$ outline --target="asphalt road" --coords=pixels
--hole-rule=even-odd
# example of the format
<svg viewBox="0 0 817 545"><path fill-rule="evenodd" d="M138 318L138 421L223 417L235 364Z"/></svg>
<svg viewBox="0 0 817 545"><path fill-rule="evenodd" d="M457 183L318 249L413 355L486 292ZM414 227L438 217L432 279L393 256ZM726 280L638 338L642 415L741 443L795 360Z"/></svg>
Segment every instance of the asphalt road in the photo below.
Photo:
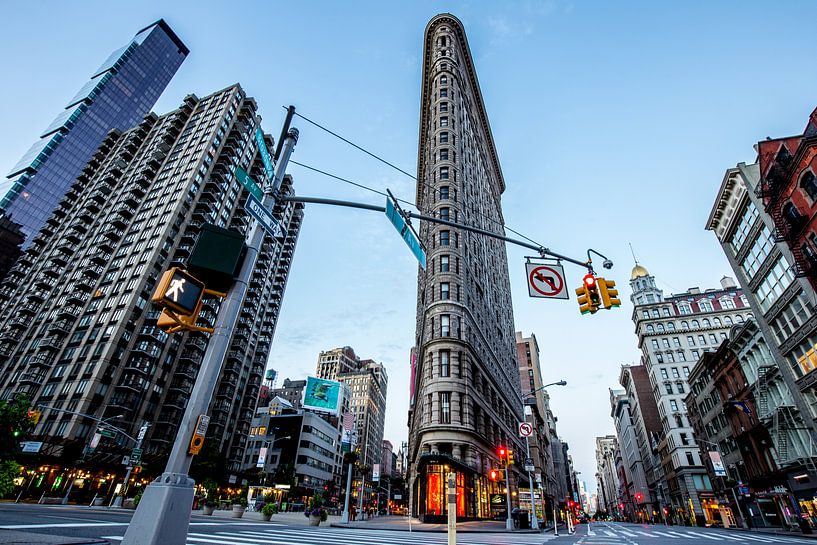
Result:
<svg viewBox="0 0 817 545"><path fill-rule="evenodd" d="M306 520L280 515L278 521L264 522L251 519L235 519L194 515L190 524L187 543L191 545L409 545L447 545L447 534L390 530L336 528L323 525L319 527L304 526ZM578 526L575 534L567 536L562 529L558 537L551 533L537 534L511 533L461 533L456 536L459 545L620 545L714 545L817 544L817 540L795 535L775 535L733 530L656 526L616 523L594 523ZM0 504L0 543L68 543L57 536L78 540L73 543L90 543L93 538L103 539L112 545L119 545L131 516L132 511L99 509L76 506L60 506ZM52 536L53 542L37 536ZM30 541L19 536L31 537Z"/></svg>

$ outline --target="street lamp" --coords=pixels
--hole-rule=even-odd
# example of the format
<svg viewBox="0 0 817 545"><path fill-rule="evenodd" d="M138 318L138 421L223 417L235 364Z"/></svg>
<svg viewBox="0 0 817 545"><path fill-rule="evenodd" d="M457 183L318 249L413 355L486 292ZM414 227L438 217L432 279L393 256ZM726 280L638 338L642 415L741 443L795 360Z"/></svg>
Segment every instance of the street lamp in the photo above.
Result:
<svg viewBox="0 0 817 545"><path fill-rule="evenodd" d="M526 450L526 471L528 476L531 506L531 529L539 530L539 524L535 509L535 501L532 475L529 469L530 465L527 463L530 458L530 451L529 438L526 434L525 438ZM533 398L534 394L550 386L567 386L567 380L560 380L560 381L549 383L539 387L528 393L529 399ZM512 529L512 521L510 517L510 503L507 507L508 517L506 523L508 529ZM525 416L531 412L529 407L527 401L519 396L525 406ZM506 469L506 484L510 489L510 484ZM554 516L554 526L555 524L555 514Z"/></svg>

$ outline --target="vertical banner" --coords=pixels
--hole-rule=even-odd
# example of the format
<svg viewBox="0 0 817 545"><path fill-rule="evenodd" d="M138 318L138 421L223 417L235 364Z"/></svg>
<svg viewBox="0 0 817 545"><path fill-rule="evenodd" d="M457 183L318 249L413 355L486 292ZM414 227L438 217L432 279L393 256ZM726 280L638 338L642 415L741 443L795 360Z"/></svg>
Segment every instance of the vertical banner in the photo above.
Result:
<svg viewBox="0 0 817 545"><path fill-rule="evenodd" d="M256 465L257 468L263 468L265 465L268 448L265 446L260 449L258 459Z"/></svg>
<svg viewBox="0 0 817 545"><path fill-rule="evenodd" d="M375 481L379 481L380 479L380 464L373 464L372 469L372 480Z"/></svg>
<svg viewBox="0 0 817 545"><path fill-rule="evenodd" d="M722 477L728 476L721 457L720 453L716 451L709 451L708 453L712 464L715 476Z"/></svg>

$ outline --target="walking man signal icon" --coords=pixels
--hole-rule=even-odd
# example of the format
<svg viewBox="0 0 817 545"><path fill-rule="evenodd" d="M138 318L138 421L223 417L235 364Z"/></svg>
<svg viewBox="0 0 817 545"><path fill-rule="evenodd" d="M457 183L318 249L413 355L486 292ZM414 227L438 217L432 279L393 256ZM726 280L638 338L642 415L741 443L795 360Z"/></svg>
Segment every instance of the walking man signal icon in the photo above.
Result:
<svg viewBox="0 0 817 545"><path fill-rule="evenodd" d="M182 278L173 278L170 283L169 287L164 296L169 299L171 296L174 302L179 302L179 296L184 293L184 284L186 283L186 279Z"/></svg>

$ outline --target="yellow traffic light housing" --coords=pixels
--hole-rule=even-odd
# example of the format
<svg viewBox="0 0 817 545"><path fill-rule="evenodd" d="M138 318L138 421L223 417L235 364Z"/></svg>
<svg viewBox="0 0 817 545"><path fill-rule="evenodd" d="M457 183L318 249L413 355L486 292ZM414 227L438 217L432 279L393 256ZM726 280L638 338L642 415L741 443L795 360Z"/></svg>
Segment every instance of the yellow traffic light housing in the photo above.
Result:
<svg viewBox="0 0 817 545"><path fill-rule="evenodd" d="M602 303L602 305L605 309L609 309L621 306L621 302L618 296L618 290L614 289L616 285L615 281L609 280L599 277L597 281Z"/></svg>
<svg viewBox="0 0 817 545"><path fill-rule="evenodd" d="M583 279L582 285L575 290L581 313L584 314L597 312L600 305L600 299L597 282L595 277L592 273L588 273Z"/></svg>
<svg viewBox="0 0 817 545"><path fill-rule="evenodd" d="M508 448L507 461L508 459L508 464L509 466L514 464L514 457L513 450L509 449Z"/></svg>
<svg viewBox="0 0 817 545"><path fill-rule="evenodd" d="M196 314L205 291L205 285L187 272L177 267L173 267L163 274L152 296L151 301L182 316L192 316Z"/></svg>

